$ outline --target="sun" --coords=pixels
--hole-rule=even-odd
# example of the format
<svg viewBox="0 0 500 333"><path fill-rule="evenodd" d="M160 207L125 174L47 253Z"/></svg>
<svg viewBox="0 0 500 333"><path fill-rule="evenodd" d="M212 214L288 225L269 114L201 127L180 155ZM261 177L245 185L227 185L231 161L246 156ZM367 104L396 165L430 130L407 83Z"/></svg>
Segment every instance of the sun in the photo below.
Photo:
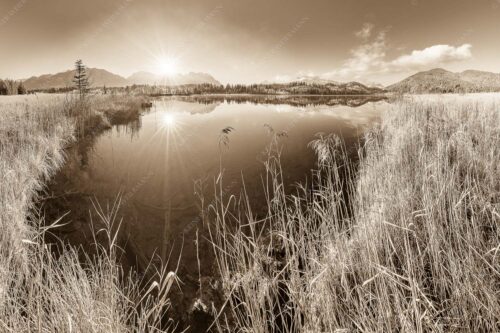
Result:
<svg viewBox="0 0 500 333"><path fill-rule="evenodd" d="M158 74L165 76L172 76L178 73L179 71L179 63L177 59L168 57L162 57L164 58L159 58L157 61L156 69Z"/></svg>

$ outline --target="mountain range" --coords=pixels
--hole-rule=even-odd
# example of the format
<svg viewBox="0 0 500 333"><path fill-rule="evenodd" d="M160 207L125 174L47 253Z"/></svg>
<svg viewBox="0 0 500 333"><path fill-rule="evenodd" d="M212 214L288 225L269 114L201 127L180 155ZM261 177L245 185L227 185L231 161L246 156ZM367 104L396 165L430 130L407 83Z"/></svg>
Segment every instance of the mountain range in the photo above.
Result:
<svg viewBox="0 0 500 333"><path fill-rule="evenodd" d="M162 76L147 72L137 72L127 78L121 76L102 69L92 68L87 68L87 72L89 81L91 87L121 87L133 85L181 85L209 83L219 85L221 83L209 74L203 73L197 73L177 74L169 76ZM23 81L24 86L29 90L43 90L53 88L64 88L73 86L73 78L75 74L75 70L70 70L54 74L49 74L38 76L34 76Z"/></svg>
<svg viewBox="0 0 500 333"><path fill-rule="evenodd" d="M380 86L366 85L356 82L341 83L336 81L325 79L318 76L304 76L295 78L286 83L264 82L260 85L274 85L281 86L281 90L290 94L316 94L363 95L378 94L386 92L422 94L423 93L457 93L480 92L500 92L500 74L475 70L468 70L456 73L439 68L426 71L419 72L385 88ZM137 72L126 78L103 69L89 68L87 70L90 83L92 87L121 87L133 85L163 85L167 86L184 85L193 85L207 83L217 85L222 85L212 75L204 73L196 73L178 74L171 76L162 76L147 72ZM48 74L27 79L22 82L28 90L43 90L53 88L64 88L73 86L74 69L54 74Z"/></svg>
<svg viewBox="0 0 500 333"><path fill-rule="evenodd" d="M427 93L459 93L482 92L495 92L500 91L500 74L483 71L473 70L468 70L456 73L440 68L430 70L417 73L399 82L386 87L386 91L401 93L412 93L416 94Z"/></svg>
<svg viewBox="0 0 500 333"><path fill-rule="evenodd" d="M325 79L320 76L307 75L305 76L298 76L298 77L285 80L267 80L261 83L264 84L285 84L294 82L295 83L318 84L339 84L339 82L327 79Z"/></svg>

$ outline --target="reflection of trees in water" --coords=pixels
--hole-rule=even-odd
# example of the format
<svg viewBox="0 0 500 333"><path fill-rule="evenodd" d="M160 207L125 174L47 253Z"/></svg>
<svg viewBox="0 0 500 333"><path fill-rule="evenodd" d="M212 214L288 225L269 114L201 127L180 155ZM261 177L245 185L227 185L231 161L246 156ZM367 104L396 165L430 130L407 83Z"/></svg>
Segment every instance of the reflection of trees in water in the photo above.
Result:
<svg viewBox="0 0 500 333"><path fill-rule="evenodd" d="M66 153L71 156L73 151L77 153L80 169L84 169L88 166L89 160L89 155L94 151L95 147L95 143L100 135L89 135L84 138L80 138L78 142L73 146L68 148ZM113 126L119 136L122 135L130 135L131 140L137 137L142 125L142 118L138 117L137 119L125 121L119 123L115 122Z"/></svg>
<svg viewBox="0 0 500 333"><path fill-rule="evenodd" d="M92 179L91 160L100 159L97 153L96 143L101 135L110 129L93 135L88 135L81 138L65 149L66 162L47 185L45 193L37 204L37 210L42 211L46 221L55 221L60 219L61 227L54 230L47 237L47 242L56 244L53 248L55 254L61 253L59 239L72 245L84 249L85 253L92 254L95 246L92 241L93 229L92 223L99 225L100 219L95 210L91 200L105 206L117 198L118 194L106 191L107 186L98 189ZM118 135L123 134L133 137L137 136L142 124L140 117L134 120L124 121L113 125L113 130L117 131ZM133 252L119 259L126 272L137 262L133 259L137 254ZM125 230L119 233L118 243L125 248L127 244L127 235ZM125 212L120 208L120 215L126 216ZM96 240L101 243L99 236Z"/></svg>
<svg viewBox="0 0 500 333"><path fill-rule="evenodd" d="M130 138L133 139L137 137L140 130L142 126L142 119L140 116L138 119L121 124L117 124L114 126L119 137L123 134L126 135L130 135Z"/></svg>
<svg viewBox="0 0 500 333"><path fill-rule="evenodd" d="M69 148L69 153L67 152L68 156L75 156L70 151L74 149L76 153L76 157L79 163L77 164L82 171L88 167L89 159L89 155L95 150L94 145L95 147L96 137L94 136L87 136L86 138L82 139L78 142L76 144L74 148L72 147Z"/></svg>
<svg viewBox="0 0 500 333"><path fill-rule="evenodd" d="M343 106L358 107L370 102L375 102L387 100L389 99L385 96L307 96L285 95L194 95L190 96L180 96L174 97L178 100L189 102L195 102L206 105L225 102L231 104L231 103L240 104L250 103L255 104L283 104L302 107L324 105L331 106L335 106L339 105Z"/></svg>

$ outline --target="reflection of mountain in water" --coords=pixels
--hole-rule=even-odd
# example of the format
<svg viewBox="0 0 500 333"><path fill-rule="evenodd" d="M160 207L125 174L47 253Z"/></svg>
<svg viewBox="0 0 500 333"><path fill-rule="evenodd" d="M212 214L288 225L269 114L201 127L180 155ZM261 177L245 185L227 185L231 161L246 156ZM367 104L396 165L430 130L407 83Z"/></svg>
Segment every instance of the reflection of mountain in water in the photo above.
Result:
<svg viewBox="0 0 500 333"><path fill-rule="evenodd" d="M293 106L300 106L302 107L314 105L320 105L335 106L339 105L343 106L358 107L370 102L376 102L384 100L388 100L386 96L307 96L285 95L193 95L191 96L181 96L175 97L176 100L199 103L207 105L217 103L223 103L223 102L240 104L244 103L261 104L285 104Z"/></svg>

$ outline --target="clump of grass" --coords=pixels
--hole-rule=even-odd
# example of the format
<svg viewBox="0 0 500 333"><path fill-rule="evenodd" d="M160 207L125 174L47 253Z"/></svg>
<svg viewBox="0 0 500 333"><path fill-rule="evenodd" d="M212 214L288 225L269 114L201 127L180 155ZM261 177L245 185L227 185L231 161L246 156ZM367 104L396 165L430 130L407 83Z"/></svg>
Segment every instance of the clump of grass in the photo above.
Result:
<svg viewBox="0 0 500 333"><path fill-rule="evenodd" d="M44 184L64 161L63 147L74 139L75 130L81 119L82 105L63 96L4 97L0 102L0 173L2 177L0 195L0 332L126 332L171 331L175 326L164 316L169 307L168 292L176 279L174 274L161 269L153 273L151 280L143 281L133 274L125 276L117 263L118 249L115 239L118 226L117 202L108 209L96 206L100 221L96 234L103 234L107 242L96 244L96 253L83 259L77 249L66 246L56 257L43 235L51 229L34 214L30 214L33 200ZM28 216L32 222L28 224Z"/></svg>
<svg viewBox="0 0 500 333"><path fill-rule="evenodd" d="M344 150L333 136L322 136L312 144L318 154L318 169L315 173L312 188L299 187L296 194L285 195L278 154L270 154L265 182L268 211L264 217L253 216L251 205L246 196L224 198L222 191L213 209L212 239L227 301L218 321L218 331L265 332L454 332L472 331L495 332L500 328L500 232L499 224L500 174L500 113L494 103L428 103L420 101L400 103L386 114L381 124L367 134L357 169L347 166Z"/></svg>
<svg viewBox="0 0 500 333"><path fill-rule="evenodd" d="M114 125L126 124L138 120L145 104L149 106L146 98L142 96L118 95L91 95L81 99L72 99L71 116L75 120L78 137L95 136Z"/></svg>
<svg viewBox="0 0 500 333"><path fill-rule="evenodd" d="M92 108L96 111L103 114L108 119L111 124L123 124L138 119L144 105L150 105L145 97L140 96L120 95L102 95L100 96L94 96L92 100Z"/></svg>

